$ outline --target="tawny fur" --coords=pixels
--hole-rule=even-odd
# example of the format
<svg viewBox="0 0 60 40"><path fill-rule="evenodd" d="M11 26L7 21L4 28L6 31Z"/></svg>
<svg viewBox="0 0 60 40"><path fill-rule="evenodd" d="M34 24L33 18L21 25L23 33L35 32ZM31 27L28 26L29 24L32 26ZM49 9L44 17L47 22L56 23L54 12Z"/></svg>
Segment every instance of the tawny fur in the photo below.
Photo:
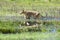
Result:
<svg viewBox="0 0 60 40"><path fill-rule="evenodd" d="M30 19L30 17L32 17L36 19L40 17L42 17L39 12L35 11L24 11L24 10L20 13L23 14L26 16L26 19Z"/></svg>

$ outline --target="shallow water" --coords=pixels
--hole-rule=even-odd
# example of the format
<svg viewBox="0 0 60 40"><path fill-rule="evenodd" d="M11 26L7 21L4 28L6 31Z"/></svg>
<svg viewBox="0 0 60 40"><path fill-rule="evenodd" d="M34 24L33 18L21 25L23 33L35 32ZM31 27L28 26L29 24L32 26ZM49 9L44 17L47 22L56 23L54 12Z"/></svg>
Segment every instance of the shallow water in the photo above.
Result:
<svg viewBox="0 0 60 40"><path fill-rule="evenodd" d="M0 20L14 20L12 21L16 20L21 21L25 21L26 19L22 16L0 16ZM60 18L50 17L42 17L39 19L37 20L41 20L45 21L50 20L48 21L53 20L60 21ZM36 19L29 19L33 21Z"/></svg>

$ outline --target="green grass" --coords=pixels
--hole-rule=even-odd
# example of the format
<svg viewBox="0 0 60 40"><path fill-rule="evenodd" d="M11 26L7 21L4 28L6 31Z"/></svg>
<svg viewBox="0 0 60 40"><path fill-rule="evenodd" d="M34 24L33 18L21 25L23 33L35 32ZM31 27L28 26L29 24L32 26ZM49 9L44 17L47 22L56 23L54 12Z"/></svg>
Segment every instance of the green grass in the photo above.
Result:
<svg viewBox="0 0 60 40"><path fill-rule="evenodd" d="M0 40L60 40L60 35L59 37L60 33L60 32L52 33L48 33L36 32L23 32L25 33L15 34L0 34Z"/></svg>
<svg viewBox="0 0 60 40"><path fill-rule="evenodd" d="M46 14L48 14L48 16L56 16L57 17L57 16L60 17L60 14L59 14L60 8L59 7L60 7L60 0L54 0L50 2L49 0L46 1L45 0L0 0L0 16L22 16L19 13L22 10L24 9L24 10L36 10L36 11L39 11L41 13L41 15L46 16ZM2 34L2 33L0 33L0 40L60 40L60 27L57 26L60 26L60 22L55 22L54 20L53 22L46 22L46 24L45 25L42 25L42 28L41 28L42 29L42 32L39 31L39 32L27 32L28 31L29 27L31 27L30 30L37 30L38 29L39 30L39 28L36 28L36 29L32 28L33 26L24 26L24 27L22 27L22 33L16 33L16 34ZM24 25L22 22L19 22L19 21L14 21L13 23L12 21L7 21L8 22L0 21L0 32L9 32L9 31L13 33L13 32L16 32L16 27L18 29L18 32L20 31L20 29L18 29L20 24L21 25L21 24ZM59 32L56 32L56 33L50 33L48 32L46 33L45 31L46 31L46 29L48 27L50 28L51 26L48 25L50 25L53 24L54 25L54 27L57 27L59 30L58 30ZM45 33L42 33L42 32L45 32ZM53 26L52 26L53 27ZM45 28L46 27L46 28ZM25 32L26 31L26 32Z"/></svg>
<svg viewBox="0 0 60 40"><path fill-rule="evenodd" d="M8 15L8 16L19 16L19 14L18 14L20 10L24 9L24 10L36 10L36 11L39 11L43 16L46 16L46 13L45 13L47 10L48 16L51 16L52 13L52 17L55 14L55 16L60 15L58 12L57 13L55 11L57 11L57 10L59 11L58 8L60 9L59 7L60 7L60 4L58 2L60 2L59 0L57 1L55 0L52 1L52 2L49 2L49 0L45 1L44 0L0 0L0 8L1 10L0 10L0 16L7 16ZM51 10L54 11L51 13ZM52 7L52 8L49 8L49 7ZM42 10L44 10L42 11ZM49 10L50 10L50 11ZM58 13L58 14L57 14Z"/></svg>
<svg viewBox="0 0 60 40"><path fill-rule="evenodd" d="M3 33L14 33L19 32L17 33L24 32L37 31L42 32L40 31L44 32L49 31L46 29L49 29L54 28L52 29L56 28L57 31L60 31L60 27L58 26L60 26L60 22L52 21L54 22L46 22L45 24L41 23L43 24L38 24L38 26L33 26L35 25L31 26L26 26L23 22L17 21L0 21L0 32Z"/></svg>

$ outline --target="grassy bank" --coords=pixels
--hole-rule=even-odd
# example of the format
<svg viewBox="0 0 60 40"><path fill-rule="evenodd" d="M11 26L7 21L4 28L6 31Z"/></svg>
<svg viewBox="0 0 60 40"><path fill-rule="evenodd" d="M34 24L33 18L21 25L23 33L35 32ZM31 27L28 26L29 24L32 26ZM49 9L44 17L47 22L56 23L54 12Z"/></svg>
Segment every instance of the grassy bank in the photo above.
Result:
<svg viewBox="0 0 60 40"><path fill-rule="evenodd" d="M59 37L60 33L60 32L52 33L44 32L46 33L38 32L22 32L24 33L16 34L0 34L0 40L60 40L60 35Z"/></svg>
<svg viewBox="0 0 60 40"><path fill-rule="evenodd" d="M0 16L8 16L6 15L11 16L20 16L19 13L20 11L24 9L25 10L35 10L40 12L42 14L40 15L46 16L46 14L49 16L56 16L56 17L60 15L59 12L60 8L59 7L60 4L57 2L60 2L59 0L58 1L54 0L51 2L49 2L49 0L44 1L46 0L0 0L0 10L1 8L0 12ZM57 12L56 13L56 11L57 11ZM57 15L57 13L58 13L58 14Z"/></svg>

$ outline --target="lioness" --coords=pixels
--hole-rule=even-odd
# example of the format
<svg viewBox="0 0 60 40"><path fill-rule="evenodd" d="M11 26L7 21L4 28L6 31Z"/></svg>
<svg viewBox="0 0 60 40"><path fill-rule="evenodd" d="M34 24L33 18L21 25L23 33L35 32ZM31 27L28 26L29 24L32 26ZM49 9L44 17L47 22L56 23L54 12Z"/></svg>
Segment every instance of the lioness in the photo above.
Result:
<svg viewBox="0 0 60 40"><path fill-rule="evenodd" d="M19 13L22 14L24 14L25 19L29 19L32 18L36 19L40 19L40 17L43 17L39 12L35 11L27 11L23 10ZM30 21L25 22L26 25L31 25L32 23ZM33 25L34 24L36 23L33 23Z"/></svg>
<svg viewBox="0 0 60 40"><path fill-rule="evenodd" d="M26 19L30 19L32 17L35 19L42 17L43 17L39 12L35 11L24 11L24 10L19 14L24 14Z"/></svg>

